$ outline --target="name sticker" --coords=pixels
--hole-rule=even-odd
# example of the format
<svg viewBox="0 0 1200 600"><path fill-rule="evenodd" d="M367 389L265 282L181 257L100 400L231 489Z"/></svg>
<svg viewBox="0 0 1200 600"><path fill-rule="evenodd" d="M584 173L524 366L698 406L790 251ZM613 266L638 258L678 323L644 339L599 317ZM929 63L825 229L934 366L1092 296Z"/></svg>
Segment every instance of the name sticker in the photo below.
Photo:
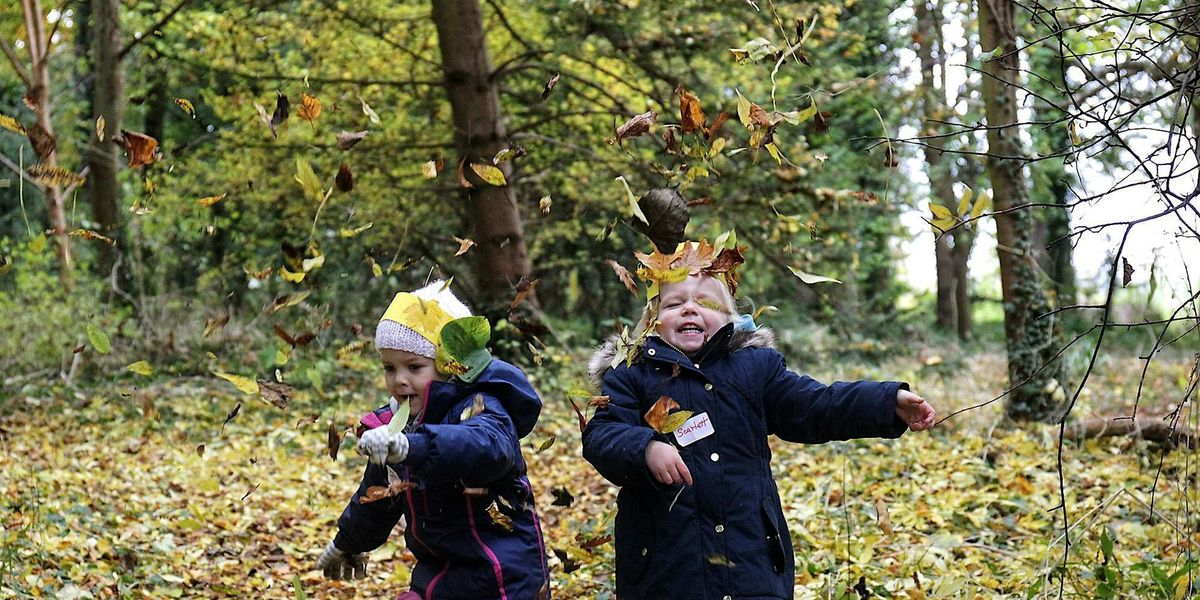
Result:
<svg viewBox="0 0 1200 600"><path fill-rule="evenodd" d="M699 440L714 434L715 430L707 414L708 413L700 413L690 418L682 425L674 431L675 438L681 446L686 446Z"/></svg>

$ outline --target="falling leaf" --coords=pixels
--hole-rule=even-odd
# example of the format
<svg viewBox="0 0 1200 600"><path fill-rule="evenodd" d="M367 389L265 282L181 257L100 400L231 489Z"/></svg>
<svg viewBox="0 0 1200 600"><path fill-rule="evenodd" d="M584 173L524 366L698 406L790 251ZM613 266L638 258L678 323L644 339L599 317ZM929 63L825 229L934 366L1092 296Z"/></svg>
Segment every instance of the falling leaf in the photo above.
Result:
<svg viewBox="0 0 1200 600"><path fill-rule="evenodd" d="M228 192L215 196L211 196L202 198L196 201L197 204L202 207L210 207L222 200L228 195Z"/></svg>
<svg viewBox="0 0 1200 600"><path fill-rule="evenodd" d="M510 311L523 302L528 295L532 293L540 280L538 279L531 280L526 276L522 276L515 287L516 295L507 309Z"/></svg>
<svg viewBox="0 0 1200 600"><path fill-rule="evenodd" d="M552 502L552 506L568 507L572 505L575 499L574 498L567 488L561 486L550 489L554 499Z"/></svg>
<svg viewBox="0 0 1200 600"><path fill-rule="evenodd" d="M881 530L890 537L894 535L894 531L891 523L887 505L883 498L877 498L875 502L875 507L877 515L877 523Z"/></svg>
<svg viewBox="0 0 1200 600"><path fill-rule="evenodd" d="M665 428L669 411L673 409L679 408L679 404L674 400L666 395L660 397L650 409L645 413L644 417L646 421L655 431L664 432L673 431L673 428L669 429Z"/></svg>
<svg viewBox="0 0 1200 600"><path fill-rule="evenodd" d="M246 491L246 493L241 497L240 501L244 501L248 497L255 491L257 490L260 484L256 483Z"/></svg>
<svg viewBox="0 0 1200 600"><path fill-rule="evenodd" d="M721 137L713 140L708 151L708 156L710 159L714 158L720 154L727 144L727 138Z"/></svg>
<svg viewBox="0 0 1200 600"><path fill-rule="evenodd" d="M473 189L475 186L466 178L465 171L466 158L461 158L458 164L457 171L458 178L461 186L467 189Z"/></svg>
<svg viewBox="0 0 1200 600"><path fill-rule="evenodd" d="M273 135L276 136L276 127L286 121L289 117L290 112L289 110L290 104L288 98L283 94L277 92L277 100L275 108L268 122Z"/></svg>
<svg viewBox="0 0 1200 600"><path fill-rule="evenodd" d="M150 376L153 370L152 366L145 360L141 360L130 364L126 367L127 370L143 376Z"/></svg>
<svg viewBox="0 0 1200 600"><path fill-rule="evenodd" d="M551 435L544 441L538 446L535 453L539 454L553 446L556 440L556 436Z"/></svg>
<svg viewBox="0 0 1200 600"><path fill-rule="evenodd" d="M713 121L713 122L705 131L705 135L708 139L712 139L720 130L724 124L731 116L726 112L722 111L717 116Z"/></svg>
<svg viewBox="0 0 1200 600"><path fill-rule="evenodd" d="M573 559L564 551L557 548L552 548L552 551L562 564L563 572L565 574L569 574L579 569L583 564Z"/></svg>
<svg viewBox="0 0 1200 600"><path fill-rule="evenodd" d="M110 341L108 335L98 327L92 323L88 323L86 327L86 335L93 348L98 352L102 354L108 354L111 349Z"/></svg>
<svg viewBox="0 0 1200 600"><path fill-rule="evenodd" d="M526 150L520 146L513 146L515 147L500 149L492 159L492 164L497 165L502 162L522 157L526 155Z"/></svg>
<svg viewBox="0 0 1200 600"><path fill-rule="evenodd" d="M740 90L735 90L737 97L738 114L740 122L748 128L751 124L751 119L750 115L751 109L751 103L740 92Z"/></svg>
<svg viewBox="0 0 1200 600"><path fill-rule="evenodd" d="M437 160L431 160L422 164L421 171L423 176L428 179L432 179L436 178L440 171Z"/></svg>
<svg viewBox="0 0 1200 600"><path fill-rule="evenodd" d="M508 185L502 170L492 165L475 163L471 163L470 167L479 177L489 184L495 186L500 187Z"/></svg>
<svg viewBox="0 0 1200 600"><path fill-rule="evenodd" d="M689 133L697 131L703 131L705 118L699 99L696 95L688 91L680 84L676 89L676 93L679 97L681 121L682 129L684 133Z"/></svg>
<svg viewBox="0 0 1200 600"><path fill-rule="evenodd" d="M311 294L312 290L303 290L303 291L276 297L267 308L267 312L276 312L285 308L293 306L300 303Z"/></svg>
<svg viewBox="0 0 1200 600"><path fill-rule="evenodd" d="M214 371L213 374L232 383L242 392L247 395L259 393L259 385L254 379L232 374L222 372Z"/></svg>
<svg viewBox="0 0 1200 600"><path fill-rule="evenodd" d="M339 230L339 236L342 238L348 238L355 237L369 229L373 226L373 222L368 224L354 228L343 228Z"/></svg>
<svg viewBox="0 0 1200 600"><path fill-rule="evenodd" d="M582 549L589 550L595 548L612 541L613 537L612 535L604 535L593 538L585 538L581 532L575 537Z"/></svg>
<svg viewBox="0 0 1200 600"><path fill-rule="evenodd" d="M1123 273L1122 280L1122 286L1126 287L1130 282L1135 269L1131 266L1126 257L1122 256Z"/></svg>
<svg viewBox="0 0 1200 600"><path fill-rule="evenodd" d="M344 163L340 165L337 175L335 177L335 188L344 193L351 191L354 185L353 177L350 168L347 164Z"/></svg>
<svg viewBox="0 0 1200 600"><path fill-rule="evenodd" d="M12 117L6 115L0 114L0 128L6 129L13 132L23 135L27 134L25 127L20 124L17 120Z"/></svg>
<svg viewBox="0 0 1200 600"><path fill-rule="evenodd" d="M77 229L67 233L72 237L77 237L88 240L96 241L100 241L111 246L115 245L115 240L91 230Z"/></svg>
<svg viewBox="0 0 1200 600"><path fill-rule="evenodd" d="M198 444L195 449L196 455L202 458L205 452L205 444Z"/></svg>
<svg viewBox="0 0 1200 600"><path fill-rule="evenodd" d="M539 208L542 215L544 216L548 215L551 209L552 205L552 200L550 195L544 195L539 201Z"/></svg>
<svg viewBox="0 0 1200 600"><path fill-rule="evenodd" d="M239 414L242 405L241 401L238 401L233 409L230 410L223 422L222 427L222 431L227 424Z"/></svg>
<svg viewBox="0 0 1200 600"><path fill-rule="evenodd" d="M556 72L545 84L541 96L543 100L547 99L560 80L561 74Z"/></svg>
<svg viewBox="0 0 1200 600"><path fill-rule="evenodd" d="M452 236L455 241L459 243L459 247L454 256L460 256L468 251L472 247L476 245L476 244L473 240L460 238L456 236Z"/></svg>
<svg viewBox="0 0 1200 600"><path fill-rule="evenodd" d="M126 151L128 162L128 167L132 169L141 166L150 164L158 160L160 156L158 149L158 141L153 137L140 133L122 129L122 143Z"/></svg>
<svg viewBox="0 0 1200 600"><path fill-rule="evenodd" d="M289 270L285 267L280 266L279 273L280 277L286 281L293 283L301 283L308 273L302 271L294 272Z"/></svg>
<svg viewBox="0 0 1200 600"><path fill-rule="evenodd" d="M260 397L268 403L282 410L287 408L290 401L293 388L285 383L268 381L269 380L257 379Z"/></svg>
<svg viewBox="0 0 1200 600"><path fill-rule="evenodd" d="M633 275L623 266L615 260L609 259L607 261L625 287L635 296L639 295L638 285L634 280Z"/></svg>
<svg viewBox="0 0 1200 600"><path fill-rule="evenodd" d="M605 141L610 144L618 144L627 139L641 136L650 131L651 126L656 122L656 112L651 110L633 117L617 128L614 137Z"/></svg>
<svg viewBox="0 0 1200 600"><path fill-rule="evenodd" d="M44 160L56 150L56 140L47 130L38 123L34 123L33 125L27 128L25 132L31 143L32 148L39 159Z"/></svg>
<svg viewBox="0 0 1200 600"><path fill-rule="evenodd" d="M367 116L371 123L377 125L381 124L380 116L372 109L361 95L359 97L363 114Z"/></svg>
<svg viewBox="0 0 1200 600"><path fill-rule="evenodd" d="M308 161L304 157L296 156L296 174L294 178L301 186L306 196L319 204L324 198L325 193L322 185Z"/></svg>
<svg viewBox="0 0 1200 600"><path fill-rule="evenodd" d="M842 282L836 279L830 277L808 273L792 266L788 266L788 269L803 282L810 285L818 283L828 282L841 284Z"/></svg>
<svg viewBox="0 0 1200 600"><path fill-rule="evenodd" d="M494 501L485 509L493 523L506 532L512 532L514 524L511 518L507 515L500 511L496 501Z"/></svg>
<svg viewBox="0 0 1200 600"><path fill-rule="evenodd" d="M376 278L382 277L383 273L382 268L372 257L368 257L373 277Z"/></svg>
<svg viewBox="0 0 1200 600"><path fill-rule="evenodd" d="M306 93L302 93L302 99L301 104L296 113L298 117L309 122L315 131L315 121L322 112L322 105L319 99Z"/></svg>
<svg viewBox="0 0 1200 600"><path fill-rule="evenodd" d="M192 118L196 117L194 105L190 101L184 98L176 97L173 99L174 103L178 106Z"/></svg>
<svg viewBox="0 0 1200 600"><path fill-rule="evenodd" d="M577 417L581 435L586 427L587 421L583 413L575 402L574 399L569 396L567 398L571 405Z"/></svg>
<svg viewBox="0 0 1200 600"><path fill-rule="evenodd" d="M327 448L328 454L332 460L336 460L339 448L342 440L342 436L333 422L331 420L328 425L327 436Z"/></svg>
<svg viewBox="0 0 1200 600"><path fill-rule="evenodd" d="M86 181L84 176L59 166L53 166L45 164L37 164L28 168L27 172L31 178L47 186L63 188L70 187L77 187L83 185Z"/></svg>
<svg viewBox="0 0 1200 600"><path fill-rule="evenodd" d="M224 328L231 317L227 314L222 314L220 317L207 319L202 337L204 340L214 333Z"/></svg>
<svg viewBox="0 0 1200 600"><path fill-rule="evenodd" d="M626 196L627 206L634 216L644 224L649 225L648 220L638 204L638 200L634 195L626 179L622 176L619 176L614 179L621 182L626 192Z"/></svg>
<svg viewBox="0 0 1200 600"><path fill-rule="evenodd" d="M95 130L97 135L98 141L103 142L105 138L105 125L106 121L104 115L98 115L95 125Z"/></svg>
<svg viewBox="0 0 1200 600"><path fill-rule="evenodd" d="M274 331L277 336L291 346L305 346L312 342L316 337L315 333L311 331L307 331L299 335L294 337L288 334L283 328L276 324L274 327Z"/></svg>
<svg viewBox="0 0 1200 600"><path fill-rule="evenodd" d="M341 131L336 135L336 142L340 149L347 150L362 141L370 133L366 130L353 132Z"/></svg>

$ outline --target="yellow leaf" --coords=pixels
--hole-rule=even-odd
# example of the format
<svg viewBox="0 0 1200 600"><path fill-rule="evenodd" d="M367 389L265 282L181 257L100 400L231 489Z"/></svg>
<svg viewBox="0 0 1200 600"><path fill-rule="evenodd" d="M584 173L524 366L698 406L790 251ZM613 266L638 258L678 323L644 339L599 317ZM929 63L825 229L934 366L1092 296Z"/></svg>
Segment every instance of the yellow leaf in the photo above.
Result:
<svg viewBox="0 0 1200 600"><path fill-rule="evenodd" d="M981 216L985 211L990 209L991 205L991 198L989 193L985 192L981 192L977 197L971 212L970 218L973 220Z"/></svg>
<svg viewBox="0 0 1200 600"><path fill-rule="evenodd" d="M680 427L693 415L692 411L683 410L668 414L664 423L662 432L672 432Z"/></svg>
<svg viewBox="0 0 1200 600"><path fill-rule="evenodd" d="M319 253L315 254L317 255L302 260L302 267L304 272L309 272L322 266L325 260L325 256Z"/></svg>
<svg viewBox="0 0 1200 600"><path fill-rule="evenodd" d="M721 153L721 152L727 144L727 138L721 137L712 141L708 154L709 159L714 158Z"/></svg>
<svg viewBox="0 0 1200 600"><path fill-rule="evenodd" d="M339 237L346 238L354 237L363 232L369 229L373 226L372 222L354 229L346 228L339 230Z"/></svg>
<svg viewBox="0 0 1200 600"><path fill-rule="evenodd" d="M737 96L737 108L739 120L744 126L749 127L752 121L750 116L751 108L750 103L740 92L740 90L736 90Z"/></svg>
<svg viewBox="0 0 1200 600"><path fill-rule="evenodd" d="M970 204L974 194L973 190L968 186L964 186L964 191L959 201L956 213L957 215L962 216L966 214L971 204Z"/></svg>
<svg viewBox="0 0 1200 600"><path fill-rule="evenodd" d="M771 156L777 161L777 164L782 165L782 158L779 151L777 147L774 143L770 143L765 146Z"/></svg>
<svg viewBox="0 0 1200 600"><path fill-rule="evenodd" d="M423 164L421 168L422 175L428 179L432 179L436 178L439 172L437 165L437 161L431 160Z"/></svg>
<svg viewBox="0 0 1200 600"><path fill-rule="evenodd" d="M373 277L378 278L382 276L383 274L381 266L372 258L370 261Z"/></svg>
<svg viewBox="0 0 1200 600"><path fill-rule="evenodd" d="M133 363L127 366L126 369L137 374L144 376L150 376L153 370L152 366L145 360L141 360Z"/></svg>
<svg viewBox="0 0 1200 600"><path fill-rule="evenodd" d="M174 97L174 103L178 106L191 117L194 119L195 117L195 110L193 104L188 100L184 98Z"/></svg>
<svg viewBox="0 0 1200 600"><path fill-rule="evenodd" d="M26 129L15 119L6 115L0 114L0 127L22 135L26 135Z"/></svg>
<svg viewBox="0 0 1200 600"><path fill-rule="evenodd" d="M216 203L222 200L227 196L228 192L215 196L211 196L202 198L196 201L197 204L202 207L210 207Z"/></svg>
<svg viewBox="0 0 1200 600"><path fill-rule="evenodd" d="M507 184L504 174L499 168L491 165L475 163L471 163L470 167L480 178L491 185L501 187Z"/></svg>
<svg viewBox="0 0 1200 600"><path fill-rule="evenodd" d="M105 138L105 119L104 115L98 116L95 124L95 128L97 135L98 141L103 142Z"/></svg>
<svg viewBox="0 0 1200 600"><path fill-rule="evenodd" d="M27 173L34 179L47 186L58 187L81 186L85 181L85 177L74 172L58 166L54 166L43 164L36 164L27 169Z"/></svg>
<svg viewBox="0 0 1200 600"><path fill-rule="evenodd" d="M305 278L306 272L293 273L283 266L279 267L279 275L285 280L294 283L299 283Z"/></svg>
<svg viewBox="0 0 1200 600"><path fill-rule="evenodd" d="M1078 132L1078 128L1076 122L1072 120L1069 122L1068 129L1069 136L1073 144L1077 146L1081 145L1083 141L1081 137Z"/></svg>
<svg viewBox="0 0 1200 600"><path fill-rule="evenodd" d="M248 395L259 393L259 385L254 379L227 373L214 371L213 374L234 384L239 390Z"/></svg>
<svg viewBox="0 0 1200 600"><path fill-rule="evenodd" d="M552 205L552 199L550 195L547 195L542 197L539 201L539 207L540 211L543 216L548 215L551 209Z"/></svg>
<svg viewBox="0 0 1200 600"><path fill-rule="evenodd" d="M931 201L929 207L935 219L954 219L954 215L949 208Z"/></svg>
<svg viewBox="0 0 1200 600"><path fill-rule="evenodd" d="M311 96L303 92L301 104L296 113L298 117L307 121L311 124L316 120L321 113L322 107L320 100L315 97Z"/></svg>

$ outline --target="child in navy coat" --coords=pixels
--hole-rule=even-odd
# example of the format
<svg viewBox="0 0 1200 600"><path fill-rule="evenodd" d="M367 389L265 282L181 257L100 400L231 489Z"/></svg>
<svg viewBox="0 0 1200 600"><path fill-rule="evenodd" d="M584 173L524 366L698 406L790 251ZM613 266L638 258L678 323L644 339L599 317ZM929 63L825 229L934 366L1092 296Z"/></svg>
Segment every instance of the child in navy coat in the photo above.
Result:
<svg viewBox="0 0 1200 600"><path fill-rule="evenodd" d="M471 315L440 281L415 292L397 294L376 329L376 341L391 401L361 419L359 451L370 458L363 479L338 521L338 533L319 558L317 566L328 578L361 578L365 572L365 553L382 545L402 516L406 518L405 542L417 560L411 579L411 590L399 596L406 600L538 600L549 597L549 582L543 540L519 440L530 433L540 414L541 401L519 368L484 354L465 364L440 352L442 330L454 320ZM405 427L388 428L394 414L411 414Z"/></svg>
<svg viewBox="0 0 1200 600"><path fill-rule="evenodd" d="M583 455L609 481L621 487L615 526L616 562L616 595L623 600L694 599L776 599L793 597L794 563L793 549L770 465L769 434L792 442L815 443L866 437L898 438L906 429L923 430L933 426L934 409L904 383L858 381L826 385L788 370L769 330L755 327L749 318L735 318L736 266L743 260L738 249L685 242L674 255L638 255L646 267L638 273L650 281L650 298L633 342L612 340L593 357L589 370L609 400L585 427ZM675 428L663 427L663 415L683 411L686 419Z"/></svg>

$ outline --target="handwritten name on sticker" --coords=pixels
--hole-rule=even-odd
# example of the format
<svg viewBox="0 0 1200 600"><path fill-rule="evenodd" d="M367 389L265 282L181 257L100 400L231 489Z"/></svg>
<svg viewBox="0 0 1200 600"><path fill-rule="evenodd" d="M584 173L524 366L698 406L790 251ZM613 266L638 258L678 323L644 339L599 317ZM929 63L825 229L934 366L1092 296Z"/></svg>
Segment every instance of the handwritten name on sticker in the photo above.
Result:
<svg viewBox="0 0 1200 600"><path fill-rule="evenodd" d="M714 434L715 430L707 414L708 413L701 413L692 417L686 421L678 428L674 432L676 439L681 446L686 446L699 440Z"/></svg>

